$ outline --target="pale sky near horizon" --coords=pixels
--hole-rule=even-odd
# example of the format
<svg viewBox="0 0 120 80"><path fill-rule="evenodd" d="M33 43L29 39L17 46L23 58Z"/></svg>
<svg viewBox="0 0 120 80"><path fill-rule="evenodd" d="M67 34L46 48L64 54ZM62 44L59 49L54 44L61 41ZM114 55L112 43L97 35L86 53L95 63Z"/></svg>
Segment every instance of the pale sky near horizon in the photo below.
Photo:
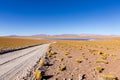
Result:
<svg viewBox="0 0 120 80"><path fill-rule="evenodd" d="M0 36L11 35L29 35L44 34L48 34L52 35L57 34L81 34L85 33L89 34L116 35L120 35L120 0L0 0Z"/></svg>

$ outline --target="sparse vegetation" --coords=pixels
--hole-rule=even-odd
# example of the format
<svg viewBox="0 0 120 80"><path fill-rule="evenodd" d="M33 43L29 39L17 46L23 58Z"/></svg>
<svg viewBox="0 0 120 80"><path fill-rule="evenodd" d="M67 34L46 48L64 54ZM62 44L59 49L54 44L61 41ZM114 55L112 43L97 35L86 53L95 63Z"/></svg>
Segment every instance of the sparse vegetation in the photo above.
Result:
<svg viewBox="0 0 120 80"><path fill-rule="evenodd" d="M61 73L59 72L66 70L66 67L64 63L62 63L57 70L57 73Z"/></svg>
<svg viewBox="0 0 120 80"><path fill-rule="evenodd" d="M120 65L116 63L120 63L119 50L120 46L120 41L108 40L102 40L98 41L57 41L57 43L56 44L52 44L49 53L47 55L51 56L50 58L50 62L54 65L52 66L50 66L47 72L47 74L54 74L54 75L55 76L50 79L54 79L52 80L57 79L63 80L63 76L66 79L70 79L70 78L74 80L78 80L79 76L78 74L85 75L87 76L81 76L82 79L97 80L98 76L105 73L115 74L115 76L108 75L106 75L100 76L102 80L118 80L120 75L120 74L118 74L119 66ZM58 53L56 54L52 54L51 51L56 52ZM51 57L55 56L56 57L52 58ZM55 74L57 73L59 73L60 74ZM72 75L69 74L73 73L72 74ZM116 77L117 74L118 77ZM115 67L116 65L117 67ZM116 54L113 54L114 53ZM79 63L81 64L78 64Z"/></svg>
<svg viewBox="0 0 120 80"><path fill-rule="evenodd" d="M35 70L34 75L35 75L35 79L37 80L41 80L42 79L42 75L40 70Z"/></svg>
<svg viewBox="0 0 120 80"><path fill-rule="evenodd" d="M108 54L104 53L100 51L100 52L97 53L102 56L100 57L103 59L107 59Z"/></svg>
<svg viewBox="0 0 120 80"><path fill-rule="evenodd" d="M46 63L44 59L42 58L39 63L40 67L44 66Z"/></svg>
<svg viewBox="0 0 120 80"><path fill-rule="evenodd" d="M115 76L111 75L107 75L101 74L101 77L105 80L117 80L119 79Z"/></svg>
<svg viewBox="0 0 120 80"><path fill-rule="evenodd" d="M82 63L82 60L76 59L75 61L78 63Z"/></svg>
<svg viewBox="0 0 120 80"><path fill-rule="evenodd" d="M20 48L28 47L29 46L41 44L46 43L48 43L48 41L40 40L34 40L28 39L14 38L0 37L0 51L12 50Z"/></svg>
<svg viewBox="0 0 120 80"><path fill-rule="evenodd" d="M103 63L108 64L108 61L104 60L97 60L96 63Z"/></svg>
<svg viewBox="0 0 120 80"><path fill-rule="evenodd" d="M65 55L69 55L71 53L67 52L66 51Z"/></svg>
<svg viewBox="0 0 120 80"><path fill-rule="evenodd" d="M96 67L96 68L99 73L103 73L101 72L105 69L103 67L99 66Z"/></svg>

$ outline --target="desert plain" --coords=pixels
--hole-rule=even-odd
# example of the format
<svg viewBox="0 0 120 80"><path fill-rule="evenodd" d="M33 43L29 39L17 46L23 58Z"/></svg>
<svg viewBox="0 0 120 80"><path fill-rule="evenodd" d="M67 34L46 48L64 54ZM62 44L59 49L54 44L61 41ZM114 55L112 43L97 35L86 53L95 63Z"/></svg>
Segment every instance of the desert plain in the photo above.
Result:
<svg viewBox="0 0 120 80"><path fill-rule="evenodd" d="M21 39L24 44L26 48L26 45L32 45L41 44L50 43L50 45L44 57L40 57L36 64L29 72L27 76L22 79L33 80L74 80L119 80L120 78L120 66L119 68L120 60L120 38L118 37L112 37L108 36L110 37L100 37L96 40L55 40L38 40L32 39L34 40L28 39L23 40L24 39L19 38L15 38L15 39L15 40L17 39L18 42L16 43L11 41L10 40L14 38L9 38L2 40L2 37L1 40L5 42L5 40L9 39L9 41L11 42L7 44L13 46L12 49L14 49L14 46L15 45L11 45L12 44L16 44L15 48L17 44L20 46L22 45L17 43L19 42ZM8 48L5 44L4 50L10 49L8 45ZM27 43L23 41L27 41L31 43ZM24 38L23 36L22 38ZM3 49L2 47L1 49ZM5 54L7 54L6 52ZM2 55L4 55L3 53Z"/></svg>

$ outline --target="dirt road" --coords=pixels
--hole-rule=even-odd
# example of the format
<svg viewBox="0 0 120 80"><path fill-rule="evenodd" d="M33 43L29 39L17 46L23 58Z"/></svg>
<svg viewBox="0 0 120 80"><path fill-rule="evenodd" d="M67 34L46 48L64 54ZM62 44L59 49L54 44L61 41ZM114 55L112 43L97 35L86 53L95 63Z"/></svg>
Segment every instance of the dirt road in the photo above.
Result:
<svg viewBox="0 0 120 80"><path fill-rule="evenodd" d="M29 48L22 50L17 51L8 53L3 55L0 55L0 80L20 80L23 76L27 75L26 74L30 69L31 68L33 67L40 58L40 57L44 56L50 44L45 44L38 46Z"/></svg>

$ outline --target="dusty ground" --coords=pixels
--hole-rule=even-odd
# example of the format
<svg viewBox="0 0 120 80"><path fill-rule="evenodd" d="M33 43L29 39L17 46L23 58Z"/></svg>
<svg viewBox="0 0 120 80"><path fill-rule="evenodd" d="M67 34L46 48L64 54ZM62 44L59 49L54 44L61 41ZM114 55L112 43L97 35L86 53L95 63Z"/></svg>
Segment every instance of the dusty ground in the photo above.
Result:
<svg viewBox="0 0 120 80"><path fill-rule="evenodd" d="M48 67L46 73L45 71L45 75L52 75L54 76L48 79L51 80L119 80L120 78L120 41L117 39L113 39L111 40L107 40L89 41L59 41L55 44L51 45L50 48L49 52L47 54L50 60L49 64L54 64ZM55 52L57 54L54 54ZM52 52L53 54L51 54Z"/></svg>

